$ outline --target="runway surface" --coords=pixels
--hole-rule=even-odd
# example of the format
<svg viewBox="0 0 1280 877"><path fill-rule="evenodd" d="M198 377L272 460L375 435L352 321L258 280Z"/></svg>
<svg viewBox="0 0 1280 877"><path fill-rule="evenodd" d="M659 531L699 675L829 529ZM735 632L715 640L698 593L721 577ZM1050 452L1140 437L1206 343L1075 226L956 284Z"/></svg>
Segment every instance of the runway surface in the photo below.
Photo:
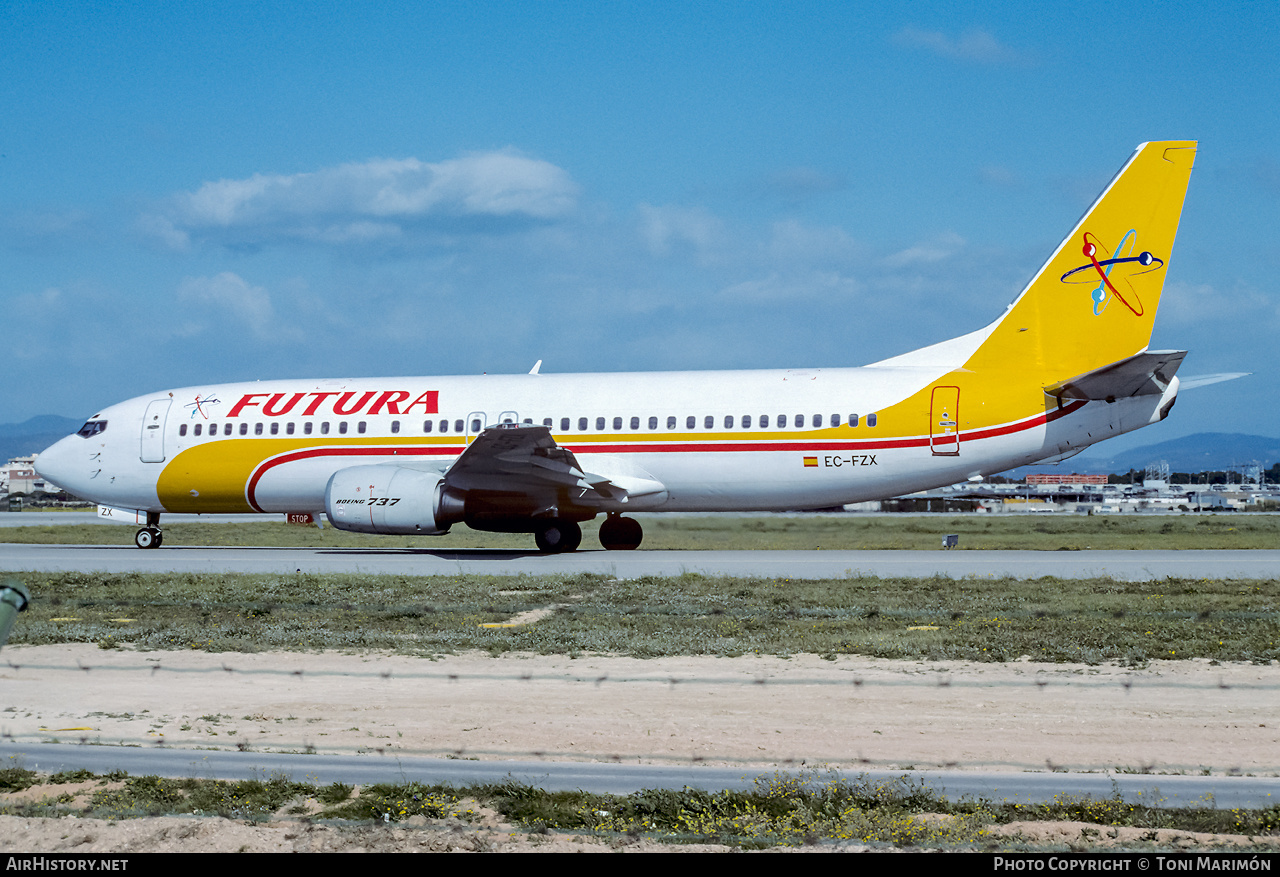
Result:
<svg viewBox="0 0 1280 877"><path fill-rule="evenodd" d="M335 573L415 575L523 575L597 573L625 579L647 576L676 576L687 573L773 578L930 577L1102 578L1132 581L1156 580L1165 578L1280 579L1280 550L1008 551L643 551L589 550L560 555L541 555L534 551L403 548L289 548L165 546L147 551L129 546L47 545L0 543L0 572L150 572Z"/></svg>
<svg viewBox="0 0 1280 877"><path fill-rule="evenodd" d="M768 778L776 772L738 768L533 761L476 761L416 757L315 755L54 744L21 744L0 742L0 760L47 773L85 769L101 774L121 769L134 776L153 775L231 780L252 779L279 772L319 785L416 782L465 784L500 783L510 780L552 791L572 791L624 795L646 789L691 787L711 791L751 789L757 776ZM837 774L848 779L863 777L879 784L906 778L947 799L980 798L998 802L1041 803L1065 796L1107 799L1117 794L1129 802L1163 807L1268 808L1280 794L1279 778L1170 775L1160 776L1125 773L1007 773L984 771L868 771L816 772L819 780Z"/></svg>

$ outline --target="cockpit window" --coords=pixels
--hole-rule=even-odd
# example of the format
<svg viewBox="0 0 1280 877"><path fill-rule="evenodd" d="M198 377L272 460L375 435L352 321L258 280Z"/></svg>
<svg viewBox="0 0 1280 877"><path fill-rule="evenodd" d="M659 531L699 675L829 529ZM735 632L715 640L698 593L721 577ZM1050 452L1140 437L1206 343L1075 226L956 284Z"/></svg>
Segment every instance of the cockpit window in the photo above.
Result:
<svg viewBox="0 0 1280 877"><path fill-rule="evenodd" d="M107 427L108 421L104 420L89 420L78 430L77 435L87 438L97 435L105 431Z"/></svg>

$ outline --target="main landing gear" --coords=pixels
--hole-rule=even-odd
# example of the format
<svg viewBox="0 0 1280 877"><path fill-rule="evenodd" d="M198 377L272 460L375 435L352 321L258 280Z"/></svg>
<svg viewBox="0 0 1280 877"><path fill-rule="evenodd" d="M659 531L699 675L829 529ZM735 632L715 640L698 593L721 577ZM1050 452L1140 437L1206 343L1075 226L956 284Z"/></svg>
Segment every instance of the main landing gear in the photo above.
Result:
<svg viewBox="0 0 1280 877"><path fill-rule="evenodd" d="M163 534L159 526L160 514L156 512L147 512L147 525L136 532L135 537L136 546L143 549L158 548L163 544Z"/></svg>
<svg viewBox="0 0 1280 877"><path fill-rule="evenodd" d="M604 548L610 550L635 550L640 544L643 537L642 527L638 521L611 512L599 528L599 540Z"/></svg>
<svg viewBox="0 0 1280 877"><path fill-rule="evenodd" d="M581 542L582 535L580 526L574 521L556 518L549 521L535 531L535 542L539 551L546 553L559 553L576 551Z"/></svg>
<svg viewBox="0 0 1280 877"><path fill-rule="evenodd" d="M581 527L571 520L556 518L544 522L534 534L538 550L544 553L560 553L576 551L582 541ZM638 521L611 512L599 528L599 539L602 546L609 550L635 550L640 544L643 537L642 527Z"/></svg>

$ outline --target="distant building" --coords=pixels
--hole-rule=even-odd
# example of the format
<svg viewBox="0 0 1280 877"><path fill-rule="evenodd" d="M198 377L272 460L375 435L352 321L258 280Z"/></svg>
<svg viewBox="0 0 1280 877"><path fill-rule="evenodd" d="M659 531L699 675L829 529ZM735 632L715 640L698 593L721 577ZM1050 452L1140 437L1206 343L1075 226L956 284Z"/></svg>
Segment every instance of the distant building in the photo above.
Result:
<svg viewBox="0 0 1280 877"><path fill-rule="evenodd" d="M44 479L37 474L34 468L35 454L27 457L20 457L12 458L0 468L0 491L12 494L28 494L38 491L55 491L59 489L46 483Z"/></svg>
<svg viewBox="0 0 1280 877"><path fill-rule="evenodd" d="M1108 478L1106 474L1101 475L1079 474L1075 473L1067 474L1030 474L1026 476L1026 485L1106 485Z"/></svg>

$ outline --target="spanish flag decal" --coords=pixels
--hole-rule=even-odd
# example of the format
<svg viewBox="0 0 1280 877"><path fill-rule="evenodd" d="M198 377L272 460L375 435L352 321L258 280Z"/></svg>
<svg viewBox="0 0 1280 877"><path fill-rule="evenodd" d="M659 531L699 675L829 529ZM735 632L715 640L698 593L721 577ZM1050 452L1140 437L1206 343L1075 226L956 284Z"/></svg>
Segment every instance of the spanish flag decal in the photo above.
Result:
<svg viewBox="0 0 1280 877"><path fill-rule="evenodd" d="M804 461L803 465L806 467L818 467L818 461L817 457L804 457Z"/></svg>

